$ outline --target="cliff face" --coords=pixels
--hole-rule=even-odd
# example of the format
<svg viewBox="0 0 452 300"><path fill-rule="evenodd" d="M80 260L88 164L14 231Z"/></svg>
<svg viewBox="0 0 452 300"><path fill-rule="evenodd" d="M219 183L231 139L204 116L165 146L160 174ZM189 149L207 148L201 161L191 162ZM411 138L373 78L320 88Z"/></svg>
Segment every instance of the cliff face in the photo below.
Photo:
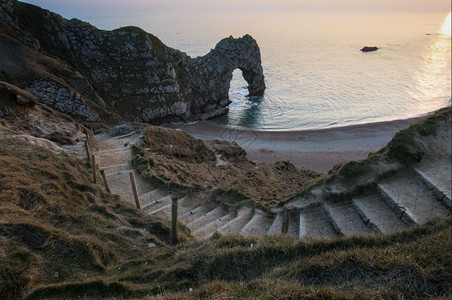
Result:
<svg viewBox="0 0 452 300"><path fill-rule="evenodd" d="M17 85L36 96L39 101L85 121L142 121L153 123L174 119L192 120L209 118L225 113L229 102L228 93L233 70L240 67L249 86L250 96L262 95L265 89L264 79L259 48L255 40L249 35L236 39L230 37L219 42L213 50L204 57L192 58L184 53L166 46L156 37L136 27L126 27L111 31L100 30L89 24L76 19L68 20L58 15L31 5L12 0L0 0L0 50L9 57L0 58L0 79ZM27 76L23 76L24 69Z"/></svg>

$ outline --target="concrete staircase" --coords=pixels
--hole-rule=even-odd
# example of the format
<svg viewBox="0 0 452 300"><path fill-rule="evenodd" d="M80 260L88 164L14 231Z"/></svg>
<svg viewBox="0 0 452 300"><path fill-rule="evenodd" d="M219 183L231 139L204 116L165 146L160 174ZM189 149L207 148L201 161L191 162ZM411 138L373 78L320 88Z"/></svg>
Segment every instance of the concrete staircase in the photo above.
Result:
<svg viewBox="0 0 452 300"><path fill-rule="evenodd" d="M332 238L341 236L390 234L415 225L421 225L434 217L444 217L451 214L451 201L450 174L450 166L439 163L431 166L425 165L404 171L388 179L379 181L371 191L357 197L336 201L327 200L320 196L306 207L295 207L287 206L288 216L288 235L298 238ZM178 220L191 230L192 235L199 240L211 238L216 232L224 235L237 234L248 236L281 234L284 221L284 214L280 208L269 212L247 207L235 209L202 195L189 193L178 200ZM105 170L110 187L113 193L134 204L135 202L128 173L133 172L136 179L143 213L164 219L171 219L172 199L167 191L154 188L134 170L131 162L132 158L131 145L139 141L140 135L136 133L112 138L106 134L96 135L100 149L96 154L99 168ZM438 175L438 168L444 171Z"/></svg>

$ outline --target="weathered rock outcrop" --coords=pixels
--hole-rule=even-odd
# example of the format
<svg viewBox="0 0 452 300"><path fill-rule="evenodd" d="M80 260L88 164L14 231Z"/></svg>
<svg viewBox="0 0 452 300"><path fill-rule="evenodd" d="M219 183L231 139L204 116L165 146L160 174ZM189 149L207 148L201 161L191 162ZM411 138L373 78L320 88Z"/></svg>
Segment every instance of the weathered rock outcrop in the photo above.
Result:
<svg viewBox="0 0 452 300"><path fill-rule="evenodd" d="M43 76L42 72L29 77L26 81L17 79L17 74L0 74L0 79L17 85L35 95L39 101L85 121L116 120L111 113L126 121L143 121L151 123L158 123L174 119L188 120L213 117L225 113L229 103L228 92L233 71L237 68L242 70L244 78L248 82L250 96L262 95L265 89L264 79L259 48L255 40L249 35L236 39L230 37L223 40L204 57L192 58L184 53L166 46L156 37L136 27L126 27L111 31L100 30L89 24L76 19L68 20L58 15L31 5L12 0L0 0L0 46L2 53L14 50L5 42L1 44L1 40L12 39L22 47L28 47L27 51L46 55L49 60L56 60L66 67L49 69L48 76ZM0 68L7 64L12 62L0 58ZM33 55L29 55L26 60L34 60Z"/></svg>
<svg viewBox="0 0 452 300"><path fill-rule="evenodd" d="M24 138L32 142L48 140L44 144L53 145L49 140L63 144L73 144L80 140L84 135L81 127L69 117L64 114L58 112L49 107L38 102L37 98L25 91L13 85L0 81L0 134L8 133L13 134L18 138ZM33 136L39 140L36 140L29 136Z"/></svg>

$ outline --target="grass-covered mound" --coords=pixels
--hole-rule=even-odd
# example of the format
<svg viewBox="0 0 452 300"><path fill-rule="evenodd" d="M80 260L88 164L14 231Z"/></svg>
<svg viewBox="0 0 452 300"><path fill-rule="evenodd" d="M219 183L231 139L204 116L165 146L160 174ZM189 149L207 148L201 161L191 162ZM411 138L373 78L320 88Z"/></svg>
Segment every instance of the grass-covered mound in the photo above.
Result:
<svg viewBox="0 0 452 300"><path fill-rule="evenodd" d="M161 180L162 183L171 183L181 187L204 189L219 189L225 194L248 199L257 205L265 207L275 206L281 201L289 198L308 185L319 175L314 172L300 170L287 161L281 161L271 165L249 161L246 157L246 152L234 142L221 141L215 140L204 141L196 139L183 131L150 126L147 131L144 140L144 145L140 148L135 148L135 165L142 173L146 173L152 178Z"/></svg>

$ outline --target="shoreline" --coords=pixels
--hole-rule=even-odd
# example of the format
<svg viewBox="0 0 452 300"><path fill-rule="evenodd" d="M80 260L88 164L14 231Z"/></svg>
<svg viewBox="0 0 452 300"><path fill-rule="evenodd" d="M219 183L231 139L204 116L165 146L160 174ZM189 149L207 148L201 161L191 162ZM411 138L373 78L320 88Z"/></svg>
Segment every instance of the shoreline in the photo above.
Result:
<svg viewBox="0 0 452 300"><path fill-rule="evenodd" d="M378 151L392 139L395 133L409 126L426 117L420 116L411 118L339 127L320 129L273 131L258 130L233 127L218 124L211 121L199 121L195 123L182 123L166 125L170 128L184 130L193 136L200 139L216 139L237 142L246 152L249 160L271 163L281 160L290 160L297 168L311 170L321 173L328 173L335 165L353 160L366 159L369 153Z"/></svg>

